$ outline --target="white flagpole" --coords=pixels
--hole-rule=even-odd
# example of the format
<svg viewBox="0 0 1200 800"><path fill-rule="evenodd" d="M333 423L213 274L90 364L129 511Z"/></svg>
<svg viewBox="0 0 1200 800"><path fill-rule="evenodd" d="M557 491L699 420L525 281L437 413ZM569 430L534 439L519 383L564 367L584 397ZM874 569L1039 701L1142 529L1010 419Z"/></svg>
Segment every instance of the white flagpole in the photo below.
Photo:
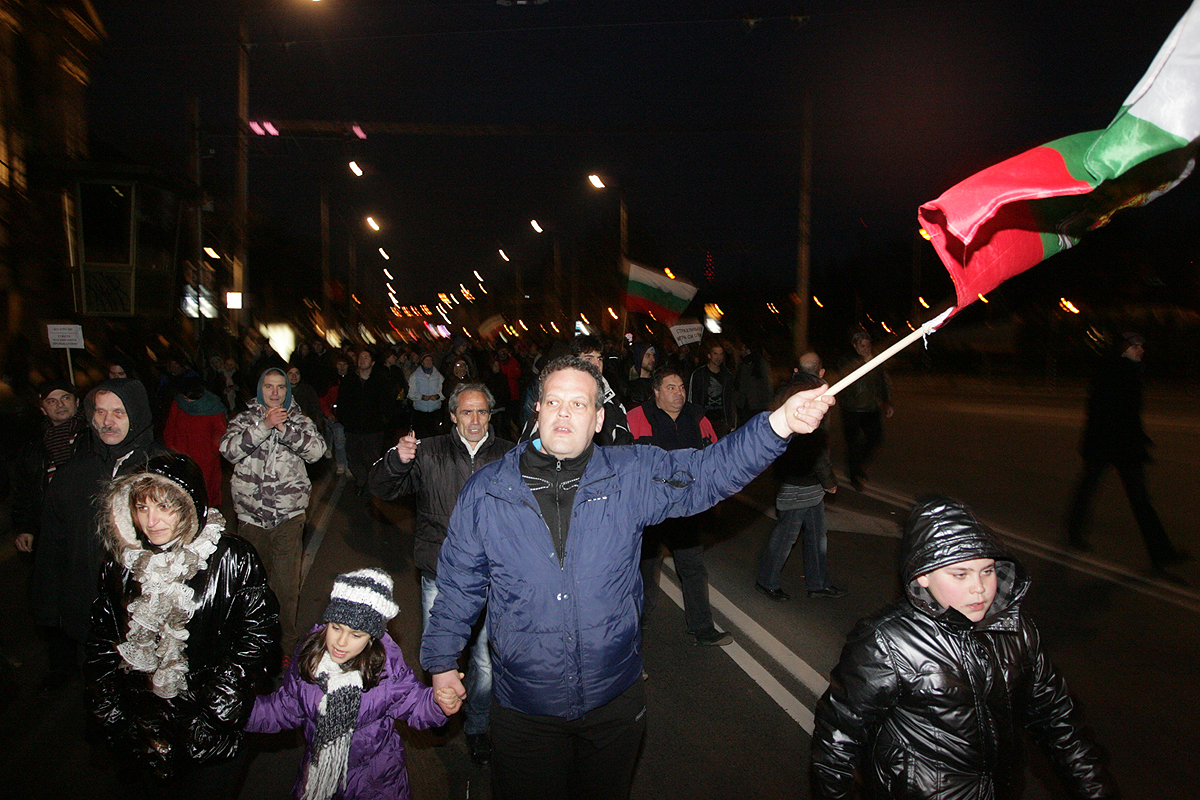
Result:
<svg viewBox="0 0 1200 800"><path fill-rule="evenodd" d="M955 309L951 308L927 322L840 380L826 392L825 396L834 397L842 390L883 363L918 339L933 332L941 326Z"/></svg>

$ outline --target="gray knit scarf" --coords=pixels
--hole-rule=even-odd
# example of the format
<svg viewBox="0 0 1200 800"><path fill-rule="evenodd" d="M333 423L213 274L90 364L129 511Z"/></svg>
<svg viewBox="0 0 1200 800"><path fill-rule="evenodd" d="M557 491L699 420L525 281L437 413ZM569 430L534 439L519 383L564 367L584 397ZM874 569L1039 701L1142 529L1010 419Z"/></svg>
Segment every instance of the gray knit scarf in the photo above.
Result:
<svg viewBox="0 0 1200 800"><path fill-rule="evenodd" d="M318 716L313 740L310 744L313 754L309 764L302 800L327 800L343 787L347 773L350 744L356 727L363 689L362 673L357 670L345 670L325 652L320 660L314 681L325 693L318 706Z"/></svg>

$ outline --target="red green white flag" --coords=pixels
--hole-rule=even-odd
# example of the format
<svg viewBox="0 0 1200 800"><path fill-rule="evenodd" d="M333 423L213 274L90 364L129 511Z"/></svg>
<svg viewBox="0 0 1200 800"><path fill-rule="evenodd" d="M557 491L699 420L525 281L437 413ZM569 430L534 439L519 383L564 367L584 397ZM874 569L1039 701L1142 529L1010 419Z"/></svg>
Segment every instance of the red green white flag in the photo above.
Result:
<svg viewBox="0 0 1200 800"><path fill-rule="evenodd" d="M975 174L919 208L919 220L955 283L958 311L1011 277L1074 245L1084 233L1104 226L1118 210L1146 204L1173 188L1191 173L1195 165L1200 127L1200 4L1198 0L1185 13L1107 129L1080 133L1050 142Z"/></svg>
<svg viewBox="0 0 1200 800"><path fill-rule="evenodd" d="M681 315L697 292L697 287L677 279L670 278L661 272L648 269L627 260L628 270L628 284L626 300L627 311L637 311L650 314L653 318L668 326L672 325Z"/></svg>

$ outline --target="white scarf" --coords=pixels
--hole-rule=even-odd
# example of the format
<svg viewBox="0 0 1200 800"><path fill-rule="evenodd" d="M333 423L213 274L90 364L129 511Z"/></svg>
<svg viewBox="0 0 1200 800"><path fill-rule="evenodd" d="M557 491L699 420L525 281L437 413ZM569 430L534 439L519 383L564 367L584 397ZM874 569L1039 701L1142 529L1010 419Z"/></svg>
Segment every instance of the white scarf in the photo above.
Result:
<svg viewBox="0 0 1200 800"><path fill-rule="evenodd" d="M347 773L351 739L356 729L363 688L362 673L357 670L346 670L334 662L326 650L319 662L315 680L325 693L318 706L318 717L312 743L313 754L309 764L302 800L327 800L343 787Z"/></svg>
<svg viewBox="0 0 1200 800"><path fill-rule="evenodd" d="M128 604L129 623L126 639L115 648L135 671L151 673L151 686L153 693L162 698L173 698L187 687L188 665L185 646L188 635L186 627L197 607L193 589L186 582L207 566L207 559L215 550L224 525L220 515L216 513L190 543L157 551L146 548L129 547L122 554L122 564L141 585L141 595Z"/></svg>

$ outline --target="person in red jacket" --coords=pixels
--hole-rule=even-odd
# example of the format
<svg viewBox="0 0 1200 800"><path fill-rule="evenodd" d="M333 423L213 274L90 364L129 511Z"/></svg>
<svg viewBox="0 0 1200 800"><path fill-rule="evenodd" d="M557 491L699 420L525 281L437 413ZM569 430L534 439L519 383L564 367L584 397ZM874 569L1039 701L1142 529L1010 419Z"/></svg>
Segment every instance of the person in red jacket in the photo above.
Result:
<svg viewBox="0 0 1200 800"><path fill-rule="evenodd" d="M222 469L219 445L227 426L226 408L220 399L205 387L201 379L197 377L185 382L183 392L177 395L170 406L163 432L164 444L172 450L190 456L200 467L203 473L209 502L214 507L220 507L222 500Z"/></svg>

